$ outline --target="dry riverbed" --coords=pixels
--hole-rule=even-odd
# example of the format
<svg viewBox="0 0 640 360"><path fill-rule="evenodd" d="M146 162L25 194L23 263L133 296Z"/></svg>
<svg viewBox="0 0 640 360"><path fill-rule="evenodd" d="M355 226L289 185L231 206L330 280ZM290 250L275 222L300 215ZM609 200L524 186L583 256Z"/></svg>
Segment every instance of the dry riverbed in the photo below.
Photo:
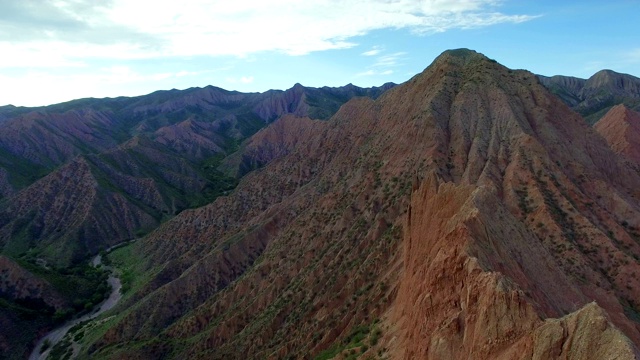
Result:
<svg viewBox="0 0 640 360"><path fill-rule="evenodd" d="M78 329L77 324L86 323L112 308L117 304L121 297L121 283L118 277L114 275L114 270L109 267L103 267L111 272L107 280L112 289L108 298L95 307L93 311L78 318L72 319L66 322L59 327L53 330L39 340L31 354L28 360L43 360L47 358L54 347L62 341L68 342L72 350L72 356L69 358L74 358L79 350L78 340L79 342L78 334L72 334L68 332L72 329ZM91 265L96 266L101 265L101 255L97 255L91 261ZM46 342L46 350L42 350Z"/></svg>

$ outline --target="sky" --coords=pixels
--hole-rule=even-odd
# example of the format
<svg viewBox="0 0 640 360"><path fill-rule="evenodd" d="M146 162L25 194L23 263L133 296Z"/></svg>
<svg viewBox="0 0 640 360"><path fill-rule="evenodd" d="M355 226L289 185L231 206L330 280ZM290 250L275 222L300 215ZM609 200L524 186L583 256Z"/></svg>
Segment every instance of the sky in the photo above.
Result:
<svg viewBox="0 0 640 360"><path fill-rule="evenodd" d="M365 87L404 82L424 69L444 50L464 47L478 51L510 68L527 70L544 75L565 75L587 78L603 68L640 77L640 39L638 27L640 0L338 0L0 0L0 105L39 106L89 97L137 96L164 89L213 86L246 92L260 92L272 89L287 89L298 83L307 86L342 86L350 83Z"/></svg>

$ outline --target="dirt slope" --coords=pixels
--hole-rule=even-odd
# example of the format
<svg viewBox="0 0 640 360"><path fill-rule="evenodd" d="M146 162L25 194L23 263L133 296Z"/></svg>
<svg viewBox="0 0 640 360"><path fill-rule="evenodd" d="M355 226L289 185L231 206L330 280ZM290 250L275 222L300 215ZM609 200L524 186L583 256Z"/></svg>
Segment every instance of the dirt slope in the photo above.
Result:
<svg viewBox="0 0 640 360"><path fill-rule="evenodd" d="M623 156L636 165L640 167L640 113L629 109L623 105L617 105L612 108L594 126L595 130L603 136L614 152Z"/></svg>

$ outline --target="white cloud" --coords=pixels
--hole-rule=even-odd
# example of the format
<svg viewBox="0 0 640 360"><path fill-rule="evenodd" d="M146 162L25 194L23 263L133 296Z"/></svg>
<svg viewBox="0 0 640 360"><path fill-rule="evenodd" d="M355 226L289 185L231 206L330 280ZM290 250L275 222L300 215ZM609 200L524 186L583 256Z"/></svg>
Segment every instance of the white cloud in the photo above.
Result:
<svg viewBox="0 0 640 360"><path fill-rule="evenodd" d="M368 70L357 74L355 75L359 77L366 76L385 76L393 74L395 72L392 70L385 70L381 71L370 69Z"/></svg>
<svg viewBox="0 0 640 360"><path fill-rule="evenodd" d="M252 76L244 76L240 78L240 82L246 84L252 83L254 81L254 77Z"/></svg>
<svg viewBox="0 0 640 360"><path fill-rule="evenodd" d="M192 72L183 70L178 72L174 75L177 77L191 76L198 75L198 72Z"/></svg>
<svg viewBox="0 0 640 360"><path fill-rule="evenodd" d="M395 53L381 56L377 58L375 63L371 66L378 67L392 67L398 65L401 60L406 53L407 52L397 52Z"/></svg>
<svg viewBox="0 0 640 360"><path fill-rule="evenodd" d="M379 54L382 50L383 49L379 46L375 46L370 50L366 51L361 54L361 55L366 56L374 56Z"/></svg>
<svg viewBox="0 0 640 360"><path fill-rule="evenodd" d="M192 72L182 71L174 73L168 72L143 74L127 66L110 66L75 74L67 73L54 74L41 69L14 76L0 73L0 99L5 100L5 104L10 103L21 106L39 106L62 102L89 96L95 97L124 96L136 96L151 92L160 88L169 88L167 80L199 74L199 72Z"/></svg>
<svg viewBox="0 0 640 360"><path fill-rule="evenodd" d="M361 72L355 75L358 76L370 76L377 75L377 73L373 70L366 70L368 71Z"/></svg>
<svg viewBox="0 0 640 360"><path fill-rule="evenodd" d="M369 65L367 70L356 74L357 77L368 76L384 76L393 74L395 72L391 69L397 67L401 65L404 58L407 54L406 52L395 52L397 53L385 54L381 55L376 58L374 64Z"/></svg>
<svg viewBox="0 0 640 360"><path fill-rule="evenodd" d="M394 28L405 28L419 34L439 32L455 28L471 28L503 23L516 23L533 19L528 15L509 15L498 12L499 3L494 0L434 0L428 1L406 0L238 0L234 1L220 0L112 0L108 2L96 2L92 0L51 0L38 7L23 5L22 0L13 0L25 15L24 25L17 19L11 28L0 26L0 33L6 39L16 38L0 43L0 67L37 67L82 66L86 58L115 59L139 59L172 56L178 57L231 55L244 57L263 51L275 51L293 55L302 55L316 51L349 48L356 45L352 39L377 29ZM380 49L373 48L362 55L374 56L380 53Z"/></svg>
<svg viewBox="0 0 640 360"><path fill-rule="evenodd" d="M628 63L640 63L640 48L636 48L629 51L622 56L623 61L627 62Z"/></svg>

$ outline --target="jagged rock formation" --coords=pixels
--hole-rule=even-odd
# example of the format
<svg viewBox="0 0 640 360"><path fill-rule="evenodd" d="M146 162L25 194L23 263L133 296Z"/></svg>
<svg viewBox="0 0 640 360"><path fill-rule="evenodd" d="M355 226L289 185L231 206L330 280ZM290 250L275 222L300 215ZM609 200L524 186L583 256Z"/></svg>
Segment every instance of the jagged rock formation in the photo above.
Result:
<svg viewBox="0 0 640 360"><path fill-rule="evenodd" d="M374 100L363 98L350 100L327 122L283 119L256 135L242 150L242 164L256 164L262 168L247 174L233 193L199 209L184 211L132 246L140 261L140 282L106 332L82 354L110 358L265 358L342 357L359 352L363 356L401 358L588 358L595 356L630 358L638 357L640 297L640 178L583 119L546 90L530 72L510 70L473 51L462 49L444 52L422 73Z"/></svg>
<svg viewBox="0 0 640 360"><path fill-rule="evenodd" d="M550 90L576 111L585 117L589 124L593 124L615 105L622 103L635 110L640 110L640 79L631 75L618 73L611 70L601 70L588 79L583 79L558 75L552 77L538 76L539 80Z"/></svg>
<svg viewBox="0 0 640 360"><path fill-rule="evenodd" d="M632 342L614 326L606 312L594 302L578 308L588 300L575 286L540 243L531 241L532 234L499 203L488 188L449 183L439 184L434 175L414 193L408 223L409 233L405 235L405 274L401 280L396 306L392 308L392 323L398 327L400 336L393 340L391 350L394 358L462 359L467 358L501 359L614 358L634 358L638 353ZM560 319L550 318L560 314L569 314Z"/></svg>
<svg viewBox="0 0 640 360"><path fill-rule="evenodd" d="M617 105L612 108L594 126L595 130L603 136L614 152L625 157L628 160L640 168L640 113L634 111L629 109L624 105Z"/></svg>

